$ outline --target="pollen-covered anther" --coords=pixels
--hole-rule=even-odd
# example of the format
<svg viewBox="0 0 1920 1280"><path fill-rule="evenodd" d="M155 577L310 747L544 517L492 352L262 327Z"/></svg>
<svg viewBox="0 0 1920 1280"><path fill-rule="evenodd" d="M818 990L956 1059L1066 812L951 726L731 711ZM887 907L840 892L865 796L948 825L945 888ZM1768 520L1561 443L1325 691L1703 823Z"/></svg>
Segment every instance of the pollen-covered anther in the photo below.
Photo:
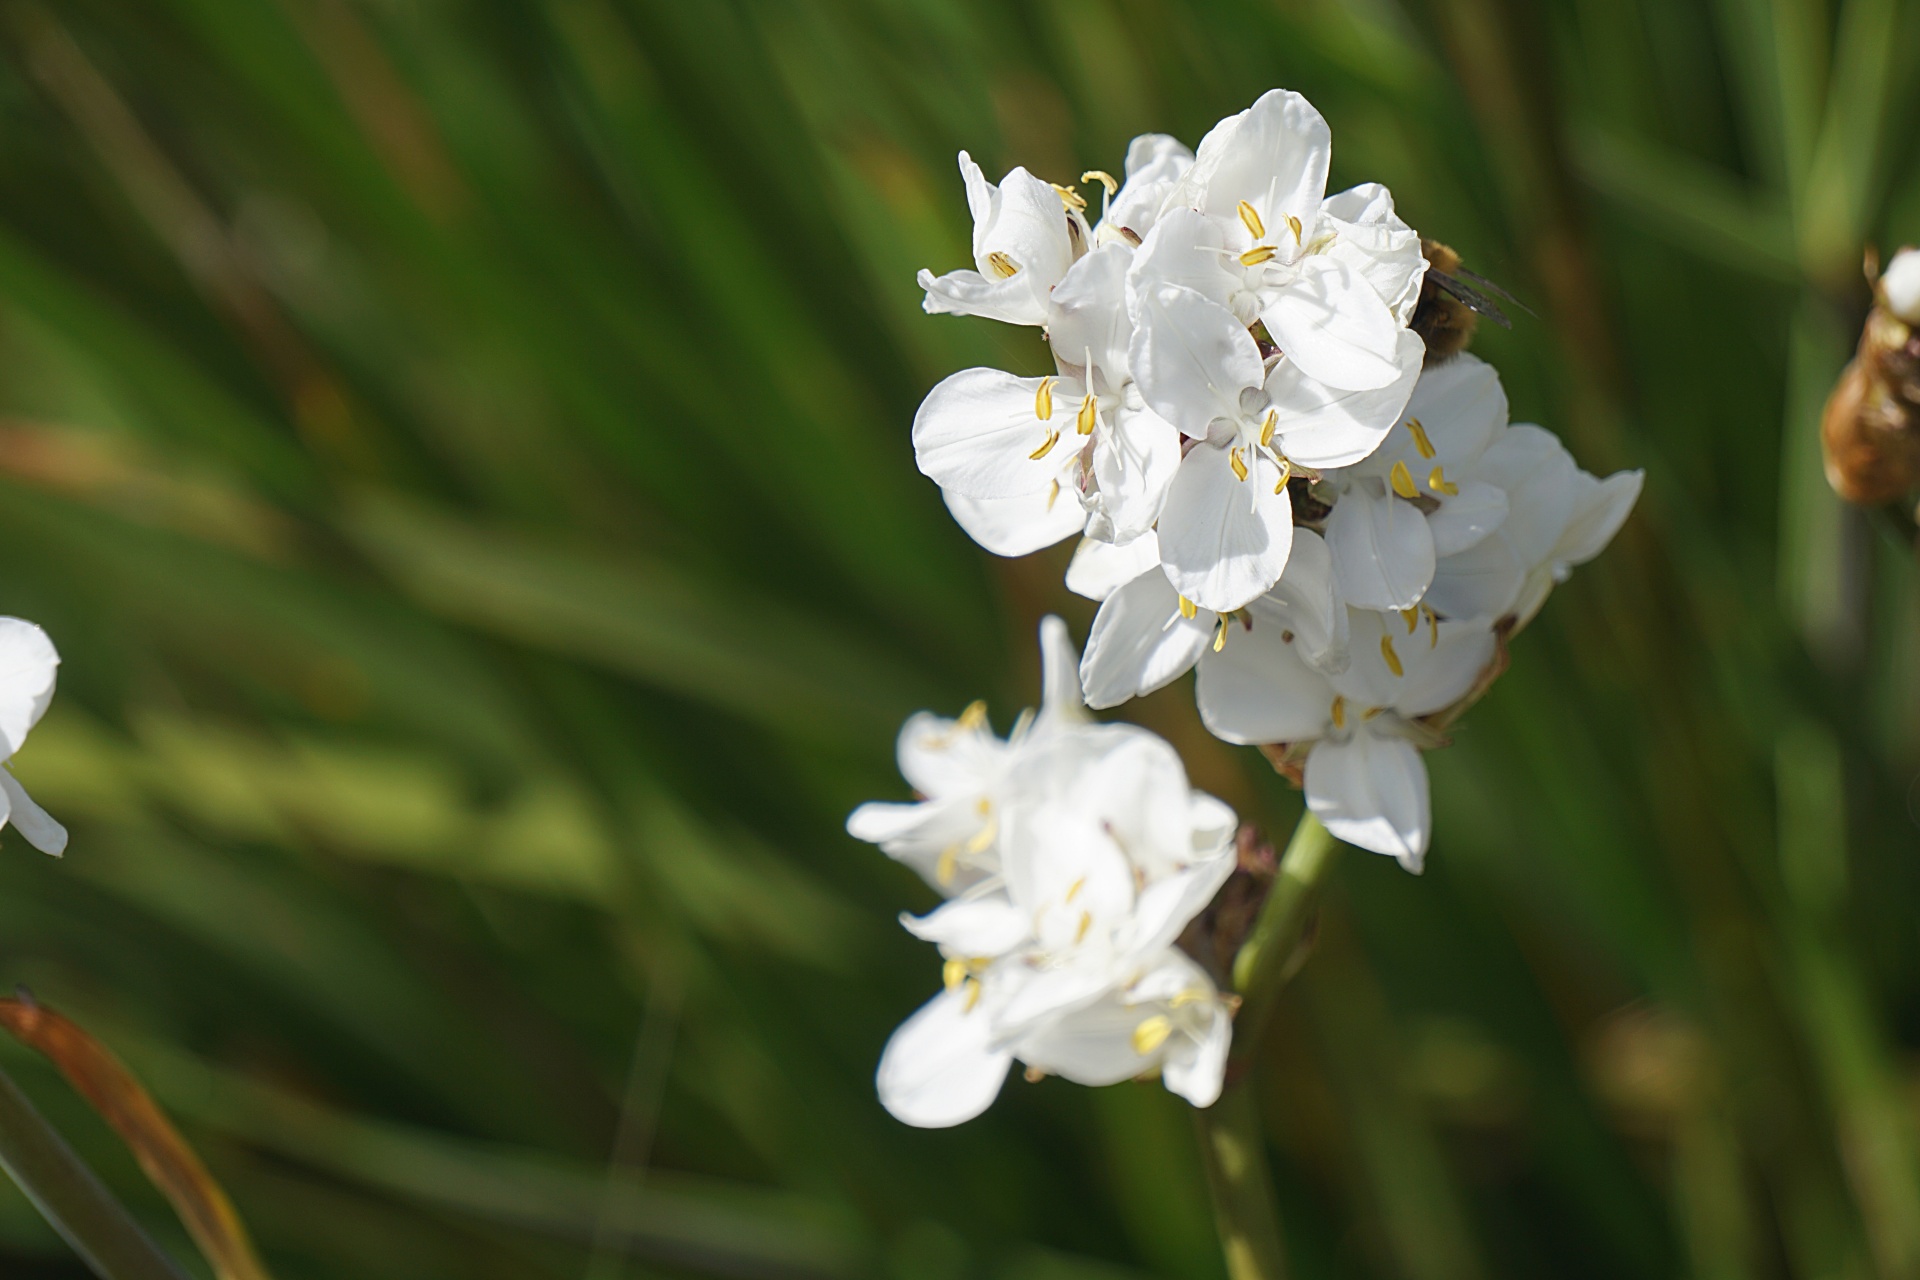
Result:
<svg viewBox="0 0 1920 1280"><path fill-rule="evenodd" d="M1276 495L1284 491L1293 474L1293 465L1291 460L1283 456L1279 458L1280 472L1274 491Z"/></svg>
<svg viewBox="0 0 1920 1280"><path fill-rule="evenodd" d="M1456 496L1459 492L1458 486L1445 478L1443 466L1437 465L1432 469L1428 478L1428 486L1432 491L1450 496Z"/></svg>
<svg viewBox="0 0 1920 1280"><path fill-rule="evenodd" d="M1245 481L1249 473L1248 466L1243 458L1239 447L1235 447L1229 451L1230 466L1240 481Z"/></svg>
<svg viewBox="0 0 1920 1280"><path fill-rule="evenodd" d="M1436 649L1438 641L1438 631L1439 621L1437 613L1428 605L1423 604L1419 607L1424 613L1428 623L1430 639L1430 649Z"/></svg>
<svg viewBox="0 0 1920 1280"><path fill-rule="evenodd" d="M1388 635L1382 635L1380 642L1380 649L1382 657L1389 669L1395 677L1403 677L1405 673L1403 665L1394 647L1392 637Z"/></svg>
<svg viewBox="0 0 1920 1280"><path fill-rule="evenodd" d="M1263 448L1271 447L1272 440L1277 429L1278 413L1277 408L1269 408L1262 421L1259 442Z"/></svg>
<svg viewBox="0 0 1920 1280"><path fill-rule="evenodd" d="M1074 941L1076 945L1083 942L1092 925L1093 919L1090 911L1083 910L1078 921Z"/></svg>
<svg viewBox="0 0 1920 1280"><path fill-rule="evenodd" d="M1411 500L1420 495L1404 460L1394 462L1389 474L1389 482L1393 492L1401 498Z"/></svg>
<svg viewBox="0 0 1920 1280"><path fill-rule="evenodd" d="M1422 423L1416 418L1410 418L1405 425L1413 439L1417 450L1423 459L1432 459L1437 453Z"/></svg>
<svg viewBox="0 0 1920 1280"><path fill-rule="evenodd" d="M1077 432L1081 437L1093 435L1097 422L1098 410L1097 401L1093 393L1089 392L1084 396L1076 417Z"/></svg>
<svg viewBox="0 0 1920 1280"><path fill-rule="evenodd" d="M1000 251L992 251L987 256L988 264L996 276L1003 279L1013 277L1020 269L1019 264L1012 259L1008 254Z"/></svg>
<svg viewBox="0 0 1920 1280"><path fill-rule="evenodd" d="M951 884L957 872L960 849L957 844L946 847L937 858L935 869L935 879L943 889Z"/></svg>
<svg viewBox="0 0 1920 1280"><path fill-rule="evenodd" d="M1240 219L1253 237L1257 240L1265 237L1265 229L1264 224L1259 215L1252 205L1243 200L1238 203L1237 212Z"/></svg>
<svg viewBox="0 0 1920 1280"><path fill-rule="evenodd" d="M1239 262L1244 266L1254 266L1266 262L1276 255L1277 249L1270 245L1260 245L1241 253L1238 257Z"/></svg>
<svg viewBox="0 0 1920 1280"><path fill-rule="evenodd" d="M1061 491L1061 484L1056 478L1050 482L1046 506L1046 511L1050 513Z"/></svg>
<svg viewBox="0 0 1920 1280"><path fill-rule="evenodd" d="M1171 1020L1164 1014L1155 1014L1141 1021L1132 1032L1131 1043L1135 1052L1143 1057L1150 1055L1162 1046L1170 1036L1173 1028Z"/></svg>
<svg viewBox="0 0 1920 1280"><path fill-rule="evenodd" d="M1197 615L1197 606L1182 594L1179 598L1179 612L1184 619L1193 620Z"/></svg>
<svg viewBox="0 0 1920 1280"><path fill-rule="evenodd" d="M1223 651L1226 642L1230 620L1230 615L1224 613L1217 616L1215 635L1212 645L1212 651L1216 653Z"/></svg>
<svg viewBox="0 0 1920 1280"><path fill-rule="evenodd" d="M1399 611L1407 626L1408 634L1412 634L1417 628L1421 611L1418 605Z"/></svg>
<svg viewBox="0 0 1920 1280"><path fill-rule="evenodd" d="M942 969L942 978L945 989L950 992L960 989L970 977L968 966L964 960L957 958L949 958L944 963Z"/></svg>
<svg viewBox="0 0 1920 1280"><path fill-rule="evenodd" d="M984 986L975 978L967 978L964 983L965 991L963 1006L963 1012L970 1012L978 1005Z"/></svg>
<svg viewBox="0 0 1920 1280"><path fill-rule="evenodd" d="M1286 215L1287 223L1298 245L1303 243L1303 228L1300 219L1296 216L1290 213Z"/></svg>
<svg viewBox="0 0 1920 1280"><path fill-rule="evenodd" d="M1363 712L1361 717L1363 721L1371 721L1383 714L1388 709L1380 706L1373 706L1368 708Z"/></svg>
<svg viewBox="0 0 1920 1280"><path fill-rule="evenodd" d="M1035 415L1038 420L1046 421L1051 419L1053 408L1052 390L1057 381L1054 377L1049 376L1042 379L1036 390L1035 399Z"/></svg>
<svg viewBox="0 0 1920 1280"><path fill-rule="evenodd" d="M1065 893L1063 901L1070 904L1084 887L1087 879L1083 876L1075 880Z"/></svg>
<svg viewBox="0 0 1920 1280"><path fill-rule="evenodd" d="M1039 460L1043 458L1054 448L1060 437L1060 433L1058 429L1049 430L1043 443L1029 455L1030 460Z"/></svg>
<svg viewBox="0 0 1920 1280"><path fill-rule="evenodd" d="M1086 200L1080 196L1073 186L1065 186L1055 183L1049 183L1059 196L1064 206L1073 210L1084 210L1087 206Z"/></svg>
<svg viewBox="0 0 1920 1280"><path fill-rule="evenodd" d="M1210 993L1203 988L1195 987L1189 987L1175 994L1168 1003L1170 1008L1178 1009L1188 1005L1206 1002L1209 998Z"/></svg>
<svg viewBox="0 0 1920 1280"><path fill-rule="evenodd" d="M991 845L997 836L997 819L989 816L986 822L964 845L964 852L969 855L981 853Z"/></svg>
<svg viewBox="0 0 1920 1280"><path fill-rule="evenodd" d="M1116 193L1119 188L1119 182L1107 172L1099 170L1089 170L1080 175L1079 182L1098 181L1104 188L1109 198Z"/></svg>
<svg viewBox="0 0 1920 1280"><path fill-rule="evenodd" d="M1344 728L1346 723L1345 707L1346 701L1343 695L1337 695L1333 698L1330 708L1330 717L1334 728Z"/></svg>

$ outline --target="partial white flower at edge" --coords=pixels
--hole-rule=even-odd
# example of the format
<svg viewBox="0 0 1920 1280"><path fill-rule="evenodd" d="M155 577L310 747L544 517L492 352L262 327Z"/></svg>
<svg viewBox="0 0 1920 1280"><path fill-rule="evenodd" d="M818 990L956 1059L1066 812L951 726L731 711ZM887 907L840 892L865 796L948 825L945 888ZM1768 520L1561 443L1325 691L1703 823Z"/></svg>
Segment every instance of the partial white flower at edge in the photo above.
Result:
<svg viewBox="0 0 1920 1280"><path fill-rule="evenodd" d="M10 822L35 848L57 857L64 852L69 836L64 828L29 797L6 763L20 750L33 726L38 722L53 697L59 657L49 637L38 625L17 618L0 617L0 827Z"/></svg>
<svg viewBox="0 0 1920 1280"><path fill-rule="evenodd" d="M1169 1088L1200 1106L1218 1096L1230 1032L1230 1012L1204 971L1173 947L1175 938L1216 893L1233 868L1235 816L1222 802L1192 789L1176 753L1162 739L1132 726L1089 722L1076 696L1068 703L1059 677L1078 663L1062 624L1049 618L1042 633L1056 700L990 764L971 760L940 781L958 785L923 804L910 861L922 865L936 840L964 836L965 825L944 825L955 806L972 812L977 850L967 862L964 843L933 854L931 882L951 899L926 917L902 919L911 931L941 947L945 989L897 1031L884 1054L876 1079L883 1105L905 1122L930 1127L956 1124L981 1112L996 1095L1013 1060L1085 1084L1105 1084L1158 1071ZM876 807L869 805L849 822L854 834L873 838Z"/></svg>

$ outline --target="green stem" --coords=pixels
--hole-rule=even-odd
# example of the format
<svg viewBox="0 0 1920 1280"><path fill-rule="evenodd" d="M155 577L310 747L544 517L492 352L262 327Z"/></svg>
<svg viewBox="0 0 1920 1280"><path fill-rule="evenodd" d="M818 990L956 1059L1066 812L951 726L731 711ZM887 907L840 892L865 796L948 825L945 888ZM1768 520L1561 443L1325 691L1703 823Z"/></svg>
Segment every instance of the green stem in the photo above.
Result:
<svg viewBox="0 0 1920 1280"><path fill-rule="evenodd" d="M0 1070L0 1163L38 1210L101 1280L185 1280L185 1274L159 1249L4 1072Z"/></svg>
<svg viewBox="0 0 1920 1280"><path fill-rule="evenodd" d="M1228 1085L1214 1106L1195 1113L1218 1228L1230 1280L1280 1280L1285 1274L1284 1248L1265 1153L1265 1141L1248 1064L1278 992L1291 975L1290 960L1296 954L1316 899L1341 846L1310 812L1303 814L1282 856L1274 884L1256 922L1234 960L1233 982L1243 1001L1236 1022Z"/></svg>

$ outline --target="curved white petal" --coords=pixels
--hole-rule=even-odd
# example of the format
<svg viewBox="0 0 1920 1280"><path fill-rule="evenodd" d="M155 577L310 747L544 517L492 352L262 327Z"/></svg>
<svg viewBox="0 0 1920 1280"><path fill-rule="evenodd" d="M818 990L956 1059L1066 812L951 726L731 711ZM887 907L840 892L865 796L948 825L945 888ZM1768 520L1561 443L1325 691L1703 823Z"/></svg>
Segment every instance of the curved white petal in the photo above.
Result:
<svg viewBox="0 0 1920 1280"><path fill-rule="evenodd" d="M1320 737L1329 728L1331 706L1335 691L1325 676L1310 666L1285 629L1257 616L1250 631L1235 630L1220 653L1203 653L1196 679L1196 699L1201 718L1210 732L1228 742L1245 745L1301 741Z"/></svg>
<svg viewBox="0 0 1920 1280"><path fill-rule="evenodd" d="M1422 602L1446 619L1479 619L1491 622L1514 610L1528 575L1528 566L1523 564L1503 531L1497 531L1466 550L1437 560L1435 575Z"/></svg>
<svg viewBox="0 0 1920 1280"><path fill-rule="evenodd" d="M1150 531L1128 543L1118 544L1086 538L1077 547L1066 573L1065 584L1070 591L1092 600L1103 601L1121 587L1148 572L1159 574L1160 556L1157 535Z"/></svg>
<svg viewBox="0 0 1920 1280"><path fill-rule="evenodd" d="M1501 437L1509 419L1508 400L1495 369L1471 353L1463 353L1422 373L1402 416L1419 419L1436 454L1425 465L1438 464L1457 475Z"/></svg>
<svg viewBox="0 0 1920 1280"><path fill-rule="evenodd" d="M1003 897L995 897L951 901L924 917L901 916L901 924L915 936L946 948L950 954L971 957L998 957L1026 942L1032 934L1027 915Z"/></svg>
<svg viewBox="0 0 1920 1280"><path fill-rule="evenodd" d="M1073 265L1049 295L1048 339L1058 360L1066 365L1097 370L1106 378L1106 385L1117 388L1130 377L1127 360L1132 324L1126 304L1126 282L1132 251L1123 244L1108 244L1092 250Z"/></svg>
<svg viewBox="0 0 1920 1280"><path fill-rule="evenodd" d="M923 310L929 314L952 314L974 316L1020 325L1040 325L1045 321L1044 303L1035 297L1029 281L1020 279L993 279L971 270L958 270L937 276L923 268L917 275L917 283L924 292Z"/></svg>
<svg viewBox="0 0 1920 1280"><path fill-rule="evenodd" d="M1235 610L1268 591L1284 572L1293 538L1291 501L1285 487L1278 487L1279 470L1263 456L1253 457L1245 480L1233 469L1229 449L1200 444L1182 462L1170 487L1158 528L1163 567L1176 590L1198 606L1224 612Z"/></svg>
<svg viewBox="0 0 1920 1280"><path fill-rule="evenodd" d="M1305 793L1310 809L1335 837L1358 847L1395 857L1410 871L1420 871L1429 841L1430 811L1427 773L1416 748L1404 739L1361 731L1345 742L1325 740L1314 745L1304 771Z"/></svg>
<svg viewBox="0 0 1920 1280"><path fill-rule="evenodd" d="M954 374L933 387L916 413L912 434L919 469L946 490L977 499L1045 498L1051 482L1061 474L1064 451L1074 447L1070 440L1056 439L1055 446L1036 457L1052 431L1073 436L1072 405L1050 404L1051 417L1044 421L1037 416L1041 379L1016 377L1000 370L973 367Z"/></svg>
<svg viewBox="0 0 1920 1280"><path fill-rule="evenodd" d="M1399 372L1395 379L1384 386L1356 391L1340 390L1311 377L1296 363L1284 358L1275 365L1266 382L1266 392L1279 412L1277 427L1280 451L1296 462L1313 468L1332 468L1353 465L1374 451L1399 420L1417 383L1425 353L1424 342L1409 330L1401 330L1396 340L1395 357Z"/></svg>
<svg viewBox="0 0 1920 1280"><path fill-rule="evenodd" d="M1038 302L1045 299L1047 290L1058 284L1075 259L1065 206L1052 186L1017 166L1002 179L987 219L976 219L974 230L975 266L984 274L992 274L995 268L989 254L1004 254L1015 269L1012 279L1027 278Z"/></svg>
<svg viewBox="0 0 1920 1280"><path fill-rule="evenodd" d="M951 1127L981 1114L997 1096L1012 1061L1011 1053L993 1047L991 1021L984 1008L966 1009L970 997L963 991L946 991L937 996L894 1032L884 1051L875 1079L880 1099L887 1110L903 1122L922 1128Z"/></svg>
<svg viewBox="0 0 1920 1280"><path fill-rule="evenodd" d="M1601 481L1583 472L1576 488L1575 503L1571 520L1555 544L1552 553L1557 566L1578 566L1596 557L1614 537L1637 501L1643 486L1644 471L1620 471Z"/></svg>
<svg viewBox="0 0 1920 1280"><path fill-rule="evenodd" d="M1436 558L1426 518L1408 502L1389 495L1380 497L1360 489L1340 495L1326 524L1326 537L1340 590L1349 604L1368 609L1403 609L1418 603L1432 579Z"/></svg>
<svg viewBox="0 0 1920 1280"><path fill-rule="evenodd" d="M1255 628L1266 626L1292 635L1294 648L1312 665L1331 672L1345 666L1349 628L1348 612L1334 576L1330 550L1322 538L1310 530L1296 529L1286 571L1271 591L1246 606ZM1230 629L1228 643L1233 643L1236 633Z"/></svg>
<svg viewBox="0 0 1920 1280"><path fill-rule="evenodd" d="M1191 669L1212 638L1214 616L1210 611L1189 620L1179 610L1177 593L1162 573L1155 571L1143 575L1112 593L1097 612L1082 662L1081 674L1089 705L1104 709L1157 690Z"/></svg>
<svg viewBox="0 0 1920 1280"><path fill-rule="evenodd" d="M19 618L0 617L0 754L2 760L18 751L32 728L44 713L54 693L59 656L46 632L37 625Z"/></svg>
<svg viewBox="0 0 1920 1280"><path fill-rule="evenodd" d="M1003 557L1019 557L1049 547L1083 530L1089 516L1080 501L1070 493L1053 491L1052 487L1015 497L995 498L973 498L942 489L942 497L956 522L980 547Z"/></svg>
<svg viewBox="0 0 1920 1280"><path fill-rule="evenodd" d="M1109 425L1104 423L1096 437L1093 464L1099 510L1105 517L1107 531L1115 542L1132 542L1150 534L1162 511L1172 480L1181 462L1181 435L1175 427L1149 409L1122 406L1112 413Z"/></svg>
<svg viewBox="0 0 1920 1280"><path fill-rule="evenodd" d="M1426 518L1436 557L1443 557L1456 554L1477 544L1505 520L1509 506L1506 492L1493 484L1478 480L1460 480L1456 486L1459 492L1442 498L1438 509Z"/></svg>
<svg viewBox="0 0 1920 1280"><path fill-rule="evenodd" d="M1427 266L1417 233L1395 214L1390 192L1380 184L1368 183L1328 196L1322 206L1323 225L1335 234L1325 253L1348 262L1386 301L1400 323L1408 323L1416 306Z"/></svg>
<svg viewBox="0 0 1920 1280"><path fill-rule="evenodd" d="M1188 436L1203 440L1215 420L1239 415L1241 390L1260 386L1266 377L1261 355L1247 328L1226 308L1189 288L1162 284L1143 291L1130 357L1138 389L1147 406Z"/></svg>
<svg viewBox="0 0 1920 1280"><path fill-rule="evenodd" d="M1080 682L1080 654L1064 621L1054 614L1042 618L1040 626L1040 642L1042 658L1042 704L1035 722L1035 730L1065 727L1090 722Z"/></svg>
<svg viewBox="0 0 1920 1280"><path fill-rule="evenodd" d="M1257 211L1269 239L1286 235L1289 214L1309 229L1314 224L1324 194L1331 151L1331 131L1318 111L1299 93L1277 89L1264 94L1250 108L1220 122L1202 139L1194 162L1178 186L1171 201L1225 218L1233 218L1238 204L1244 200Z"/></svg>
<svg viewBox="0 0 1920 1280"><path fill-rule="evenodd" d="M1340 389L1359 390L1386 387L1403 374L1399 355L1401 327L1383 299L1346 263L1326 255L1311 255L1297 264L1295 278L1265 305L1260 315L1280 351L1308 376Z"/></svg>
<svg viewBox="0 0 1920 1280"><path fill-rule="evenodd" d="M1134 254L1127 277L1126 300L1134 320L1138 323L1147 294L1160 285L1188 288L1219 305L1228 307L1243 277L1229 268L1224 224L1186 207L1166 208Z"/></svg>
<svg viewBox="0 0 1920 1280"><path fill-rule="evenodd" d="M1199 1039L1183 1051L1169 1052L1162 1068L1163 1085L1171 1092L1200 1108L1211 1107L1222 1091L1226 1066L1231 1044L1232 1020L1224 1007L1216 1002L1210 1006L1210 1017Z"/></svg>
<svg viewBox="0 0 1920 1280"><path fill-rule="evenodd" d="M1407 717L1427 715L1450 706L1469 691L1496 654L1496 641L1490 626L1484 622L1433 622L1417 616L1409 623L1398 614L1356 609L1350 614L1352 661L1348 671L1333 680L1357 707L1387 707ZM1387 660L1389 645L1397 671Z"/></svg>

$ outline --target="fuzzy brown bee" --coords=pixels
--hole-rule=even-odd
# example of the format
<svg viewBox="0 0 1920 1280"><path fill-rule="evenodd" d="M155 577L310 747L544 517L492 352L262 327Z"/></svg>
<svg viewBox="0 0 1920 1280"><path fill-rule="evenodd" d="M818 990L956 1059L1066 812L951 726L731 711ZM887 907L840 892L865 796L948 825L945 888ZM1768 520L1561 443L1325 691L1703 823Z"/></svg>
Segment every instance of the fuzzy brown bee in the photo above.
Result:
<svg viewBox="0 0 1920 1280"><path fill-rule="evenodd" d="M1426 344L1425 366L1432 367L1453 358L1467 347L1481 315L1508 329L1512 324L1498 306L1479 289L1485 289L1526 310L1500 286L1463 267L1459 253L1438 241L1422 239L1422 251L1428 266L1410 326Z"/></svg>
<svg viewBox="0 0 1920 1280"><path fill-rule="evenodd" d="M1831 393L1823 413L1821 433L1827 480L1844 501L1871 507L1899 500L1920 488L1920 252L1908 247L1897 254L1883 276L1869 254L1868 275L1873 284L1875 304L1866 319L1856 353Z"/></svg>

